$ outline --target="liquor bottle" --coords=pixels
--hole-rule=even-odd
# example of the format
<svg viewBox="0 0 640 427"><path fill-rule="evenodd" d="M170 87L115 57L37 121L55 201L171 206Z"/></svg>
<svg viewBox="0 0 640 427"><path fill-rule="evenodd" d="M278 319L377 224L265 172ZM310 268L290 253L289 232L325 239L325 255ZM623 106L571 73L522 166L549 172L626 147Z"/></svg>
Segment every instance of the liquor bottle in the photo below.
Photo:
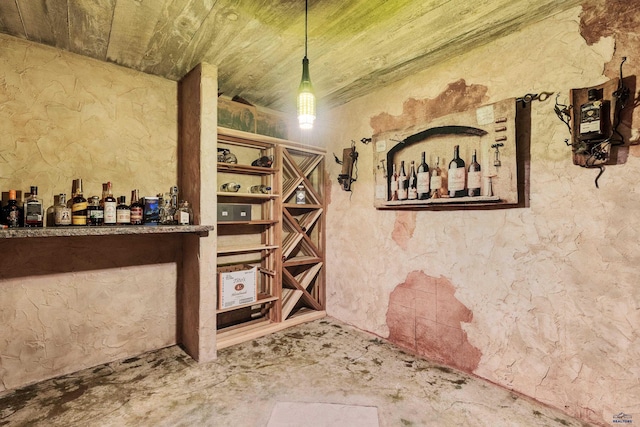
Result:
<svg viewBox="0 0 640 427"><path fill-rule="evenodd" d="M61 193L58 198L58 202L54 208L54 222L55 226L67 226L72 224L72 209L67 206L66 193Z"/></svg>
<svg viewBox="0 0 640 427"><path fill-rule="evenodd" d="M393 172L391 176L390 189L390 200L394 201L398 200L398 176L395 163L393 165Z"/></svg>
<svg viewBox="0 0 640 427"><path fill-rule="evenodd" d="M10 228L17 228L23 226L23 209L17 204L16 190L9 190L9 197L7 205L2 208L2 223Z"/></svg>
<svg viewBox="0 0 640 427"><path fill-rule="evenodd" d="M183 201L178 209L175 214L175 217L178 225L189 225L193 223L193 212L187 201Z"/></svg>
<svg viewBox="0 0 640 427"><path fill-rule="evenodd" d="M130 213L130 221L132 225L143 225L143 215L144 209L143 205L139 202L139 190L135 189L136 190L132 190L131 198Z"/></svg>
<svg viewBox="0 0 640 427"><path fill-rule="evenodd" d="M418 198L417 181L417 175L415 169L415 163L412 159L410 166L410 171L408 183L408 200L415 200Z"/></svg>
<svg viewBox="0 0 640 427"><path fill-rule="evenodd" d="M272 191L270 186L262 185L254 185L249 188L250 193L264 194L268 194Z"/></svg>
<svg viewBox="0 0 640 427"><path fill-rule="evenodd" d="M468 196L474 197L481 195L481 182L482 178L481 173L481 167L477 160L476 150L474 149L472 156L472 160L469 166L468 171L468 186Z"/></svg>
<svg viewBox="0 0 640 427"><path fill-rule="evenodd" d="M306 193L305 188L303 184L299 184L295 193L295 203L298 204L306 204Z"/></svg>
<svg viewBox="0 0 640 427"><path fill-rule="evenodd" d="M44 213L42 201L38 199L38 186L30 186L30 195L24 202L24 227L43 227L43 219Z"/></svg>
<svg viewBox="0 0 640 427"><path fill-rule="evenodd" d="M229 182L225 183L220 186L220 190L223 192L238 192L238 191L241 187L241 185L235 182Z"/></svg>
<svg viewBox="0 0 640 427"><path fill-rule="evenodd" d="M117 221L116 211L117 209L117 201L113 195L111 182L107 182L107 189L103 204L104 212L103 225L115 225Z"/></svg>
<svg viewBox="0 0 640 427"><path fill-rule="evenodd" d="M130 225L131 221L131 212L130 208L126 203L126 196L120 196L118 199L118 204L116 208L116 223L119 225Z"/></svg>
<svg viewBox="0 0 640 427"><path fill-rule="evenodd" d="M429 168L426 162L425 157L425 152L422 152L421 157L421 162L419 166L417 172L417 187L418 199L423 200L428 199L430 195L429 196L430 179L429 172Z"/></svg>
<svg viewBox="0 0 640 427"><path fill-rule="evenodd" d="M439 155L436 159L435 167L431 169L430 188L431 186L431 197L435 199L435 198L441 198L442 177L442 172L439 166L439 162L440 158L439 159Z"/></svg>
<svg viewBox="0 0 640 427"><path fill-rule="evenodd" d="M606 125L609 113L607 101L603 101L599 90L595 89L588 89L588 101L580 106L579 139L585 141L599 139L605 139Z"/></svg>
<svg viewBox="0 0 640 427"><path fill-rule="evenodd" d="M92 226L99 226L103 225L104 211L99 196L93 196L89 198L87 208L87 225Z"/></svg>
<svg viewBox="0 0 640 427"><path fill-rule="evenodd" d="M406 174L404 165L404 161L401 161L400 174L398 178L398 200L402 201L408 199L408 178Z"/></svg>
<svg viewBox="0 0 640 427"><path fill-rule="evenodd" d="M465 163L459 156L459 145L454 146L454 158L449 162L448 183L449 197L462 197L466 195L465 190L465 171L466 173Z"/></svg>
<svg viewBox="0 0 640 427"><path fill-rule="evenodd" d="M87 200L83 197L82 179L77 179L74 186L75 190L74 196L72 200L72 224L79 226L87 226Z"/></svg>

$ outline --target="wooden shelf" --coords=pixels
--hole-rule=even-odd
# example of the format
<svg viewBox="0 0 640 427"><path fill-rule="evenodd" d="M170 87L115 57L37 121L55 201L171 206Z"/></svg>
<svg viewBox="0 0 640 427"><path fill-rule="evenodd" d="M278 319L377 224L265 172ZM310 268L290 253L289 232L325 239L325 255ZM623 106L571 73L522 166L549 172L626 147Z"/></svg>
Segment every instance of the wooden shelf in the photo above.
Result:
<svg viewBox="0 0 640 427"><path fill-rule="evenodd" d="M303 204L287 203L283 203L283 207L289 209L322 209L323 207L322 205L316 204Z"/></svg>
<svg viewBox="0 0 640 427"><path fill-rule="evenodd" d="M217 254L228 254L239 253L256 252L264 250L274 250L279 248L279 245L268 245L263 244L259 245L249 246L227 247L217 247Z"/></svg>
<svg viewBox="0 0 640 427"><path fill-rule="evenodd" d="M220 221L216 224L219 226L230 225L271 225L276 224L280 221L276 220L252 220L250 221Z"/></svg>
<svg viewBox="0 0 640 427"><path fill-rule="evenodd" d="M266 294L259 294L256 302L249 303L240 305L223 309L217 309L216 314L228 312L241 309L247 307L251 307L251 306L263 304L278 300L279 299L277 296L273 296Z"/></svg>
<svg viewBox="0 0 640 427"><path fill-rule="evenodd" d="M219 173L230 173L252 175L259 175L257 176L270 175L279 172L279 169L273 168L258 167L254 166L228 163L217 162L217 169Z"/></svg>
<svg viewBox="0 0 640 427"><path fill-rule="evenodd" d="M239 199L246 200L268 200L275 199L280 197L280 195L276 194L249 193L220 192L217 192L217 196L221 198Z"/></svg>
<svg viewBox="0 0 640 427"><path fill-rule="evenodd" d="M159 225L155 226L147 225L142 225L138 226L68 226L54 227L32 228L13 228L0 230L0 238L10 239L15 238L36 238L98 236L111 236L120 235L122 236L133 235L171 234L184 233L192 233L203 237L207 236L215 227L209 225L169 226Z"/></svg>

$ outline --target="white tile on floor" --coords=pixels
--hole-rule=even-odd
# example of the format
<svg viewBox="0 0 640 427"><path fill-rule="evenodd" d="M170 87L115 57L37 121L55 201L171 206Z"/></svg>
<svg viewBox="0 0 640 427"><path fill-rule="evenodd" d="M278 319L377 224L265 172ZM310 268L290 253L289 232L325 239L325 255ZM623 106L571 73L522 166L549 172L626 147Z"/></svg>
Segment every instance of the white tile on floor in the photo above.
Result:
<svg viewBox="0 0 640 427"><path fill-rule="evenodd" d="M320 403L290 402L277 402L273 410L269 421L267 427L378 427L378 407Z"/></svg>

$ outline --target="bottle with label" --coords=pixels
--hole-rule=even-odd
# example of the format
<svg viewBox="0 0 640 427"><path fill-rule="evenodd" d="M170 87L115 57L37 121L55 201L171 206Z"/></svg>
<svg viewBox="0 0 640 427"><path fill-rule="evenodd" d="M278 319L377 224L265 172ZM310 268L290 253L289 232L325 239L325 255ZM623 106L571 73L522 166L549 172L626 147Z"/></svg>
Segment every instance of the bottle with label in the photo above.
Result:
<svg viewBox="0 0 640 427"><path fill-rule="evenodd" d="M418 167L417 174L417 187L418 199L425 200L429 198L430 196L429 192L430 188L430 181L429 168L426 162L425 153L426 152L422 152L421 157L421 162Z"/></svg>
<svg viewBox="0 0 640 427"><path fill-rule="evenodd" d="M143 215L144 209L143 205L139 202L139 190L135 189L136 190L132 190L131 198L130 213L130 223L133 225L143 225Z"/></svg>
<svg viewBox="0 0 640 427"><path fill-rule="evenodd" d="M107 189L103 204L104 212L103 225L115 225L117 222L117 201L113 195L112 186L111 182L107 182Z"/></svg>
<svg viewBox="0 0 640 427"><path fill-rule="evenodd" d="M87 225L92 226L99 226L103 225L104 212L101 203L99 196L93 196L89 198L87 208Z"/></svg>
<svg viewBox="0 0 640 427"><path fill-rule="evenodd" d="M250 193L263 194L268 194L272 191L270 186L262 185L254 185L249 188Z"/></svg>
<svg viewBox="0 0 640 427"><path fill-rule="evenodd" d="M187 201L183 201L180 206L176 213L176 220L179 225L189 225L193 223L193 212Z"/></svg>
<svg viewBox="0 0 640 427"><path fill-rule="evenodd" d="M475 148L472 155L472 160L469 166L467 178L468 182L468 196L475 197L481 195L481 183L482 179L481 168L480 164L477 161L477 156Z"/></svg>
<svg viewBox="0 0 640 427"><path fill-rule="evenodd" d="M30 195L24 202L24 227L43 227L43 223L44 213L42 201L38 199L38 186L30 186Z"/></svg>
<svg viewBox="0 0 640 427"><path fill-rule="evenodd" d="M2 223L10 228L17 228L23 226L23 209L19 206L17 201L16 190L9 190L9 196L8 203L2 209Z"/></svg>
<svg viewBox="0 0 640 427"><path fill-rule="evenodd" d="M410 171L408 183L408 200L415 200L418 198L417 183L417 175L415 169L415 162L412 160L410 164Z"/></svg>
<svg viewBox="0 0 640 427"><path fill-rule="evenodd" d="M454 147L454 156L449 164L448 175L448 187L449 197L463 197L466 195L465 188L466 170L464 161L459 156L459 144Z"/></svg>
<svg viewBox="0 0 640 427"><path fill-rule="evenodd" d="M82 179L77 179L75 182L75 191L74 196L72 200L72 225L81 226L87 226L87 200L83 197Z"/></svg>
<svg viewBox="0 0 640 427"><path fill-rule="evenodd" d="M439 159L439 155L436 159L435 167L431 169L430 185L431 189L431 197L435 199L441 197L442 177L442 172L439 166L439 162L440 158Z"/></svg>
<svg viewBox="0 0 640 427"><path fill-rule="evenodd" d="M131 221L131 212L130 208L126 203L126 196L119 196L117 205L116 210L116 221L117 225L130 225Z"/></svg>
<svg viewBox="0 0 640 427"><path fill-rule="evenodd" d="M391 176L390 187L390 200L394 201L398 200L398 176L395 163L394 162L392 168L393 172Z"/></svg>
<svg viewBox="0 0 640 427"><path fill-rule="evenodd" d="M408 178L406 174L404 165L404 161L401 161L400 172L398 179L398 200L402 201L403 200L407 200L408 196Z"/></svg>
<svg viewBox="0 0 640 427"><path fill-rule="evenodd" d="M66 193L61 193L58 198L58 202L54 208L54 222L55 226L67 226L72 224L72 210L67 206Z"/></svg>
<svg viewBox="0 0 640 427"><path fill-rule="evenodd" d="M306 204L306 192L303 184L299 184L295 193L295 203L298 204Z"/></svg>
<svg viewBox="0 0 640 427"><path fill-rule="evenodd" d="M241 185L235 182L226 182L228 183L224 183L220 186L220 190L223 192L238 192L238 191L241 187Z"/></svg>
<svg viewBox="0 0 640 427"><path fill-rule="evenodd" d="M595 89L588 89L588 101L580 106L579 138L584 141L605 138L606 126L609 112L608 109L608 102L603 101L599 90Z"/></svg>

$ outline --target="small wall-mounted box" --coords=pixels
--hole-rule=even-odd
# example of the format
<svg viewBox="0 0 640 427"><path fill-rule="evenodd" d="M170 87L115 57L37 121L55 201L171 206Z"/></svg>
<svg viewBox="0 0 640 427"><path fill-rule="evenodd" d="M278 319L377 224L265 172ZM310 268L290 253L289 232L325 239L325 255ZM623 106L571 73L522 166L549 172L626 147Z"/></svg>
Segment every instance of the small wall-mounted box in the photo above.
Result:
<svg viewBox="0 0 640 427"><path fill-rule="evenodd" d="M219 203L217 205L217 222L232 221L251 221L251 204L220 203Z"/></svg>

